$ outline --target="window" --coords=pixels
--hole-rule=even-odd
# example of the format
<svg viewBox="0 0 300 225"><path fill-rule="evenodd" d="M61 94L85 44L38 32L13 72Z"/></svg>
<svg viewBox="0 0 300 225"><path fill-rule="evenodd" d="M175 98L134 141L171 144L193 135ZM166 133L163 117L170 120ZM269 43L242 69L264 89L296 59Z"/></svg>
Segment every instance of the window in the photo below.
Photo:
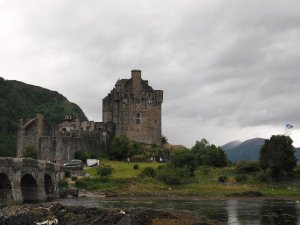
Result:
<svg viewBox="0 0 300 225"><path fill-rule="evenodd" d="M142 114L138 113L136 115L136 124L140 124L141 122L141 115Z"/></svg>

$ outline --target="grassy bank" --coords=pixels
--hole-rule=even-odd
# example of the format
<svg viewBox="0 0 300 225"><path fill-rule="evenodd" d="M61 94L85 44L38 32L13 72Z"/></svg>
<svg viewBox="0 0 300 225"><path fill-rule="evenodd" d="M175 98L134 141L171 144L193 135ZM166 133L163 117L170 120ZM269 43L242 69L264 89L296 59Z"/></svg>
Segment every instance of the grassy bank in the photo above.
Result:
<svg viewBox="0 0 300 225"><path fill-rule="evenodd" d="M141 177L140 175L145 167L153 167L156 171L161 164L153 162L151 163L136 163L138 168L139 169L134 169L134 163L126 164L128 163L113 161L106 161L104 164L113 168L113 172L109 178L102 178L97 175L97 167L89 168L85 169L86 173L90 175L90 178L82 178L77 181L75 185L79 188L89 190L97 190L105 192L114 192L127 195L133 194L152 195L195 195L201 197L222 197L233 194L253 191L260 192L265 196L300 196L300 178L278 183L268 182L270 183L260 182L257 178L257 174L249 174L241 176L242 175L236 173L234 167L217 168L205 167L201 167L197 169L195 175L189 183L181 185L167 185L164 183L159 181L154 177ZM220 177L225 177L225 181L220 183Z"/></svg>

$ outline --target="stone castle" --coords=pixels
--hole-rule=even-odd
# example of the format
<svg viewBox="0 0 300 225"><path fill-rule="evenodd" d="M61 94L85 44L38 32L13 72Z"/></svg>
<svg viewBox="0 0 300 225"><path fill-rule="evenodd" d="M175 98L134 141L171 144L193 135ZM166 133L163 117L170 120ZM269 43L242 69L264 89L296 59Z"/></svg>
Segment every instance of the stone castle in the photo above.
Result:
<svg viewBox="0 0 300 225"><path fill-rule="evenodd" d="M161 107L163 100L163 90L155 90L149 85L147 80L141 79L141 70L131 70L131 79L122 79L117 81L113 89L103 100L103 122L85 121L81 121L76 118L74 119L70 116L66 116L64 122L54 127L48 125L44 119L43 114L39 113L33 118L25 122L21 119L17 138L17 157L21 157L26 147L30 145L34 146L37 151L37 159L54 161L62 163L74 158L75 151L86 151L100 153L109 150L110 143L115 135L125 134L132 140L143 143L161 145Z"/></svg>

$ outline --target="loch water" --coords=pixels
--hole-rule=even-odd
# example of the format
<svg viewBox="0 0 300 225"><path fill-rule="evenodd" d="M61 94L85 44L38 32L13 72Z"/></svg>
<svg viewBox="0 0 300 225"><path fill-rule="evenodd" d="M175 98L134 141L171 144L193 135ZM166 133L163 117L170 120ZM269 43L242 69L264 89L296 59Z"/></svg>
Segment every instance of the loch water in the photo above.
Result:
<svg viewBox="0 0 300 225"><path fill-rule="evenodd" d="M79 198L77 199L64 199L60 201L66 205L93 207L132 209L141 207L144 208L162 209L181 210L188 210L197 214L201 217L213 221L217 221L222 224L239 225L300 225L300 202L296 200L272 200L268 199L264 200L259 199L251 200L238 199L224 200L115 200L99 199Z"/></svg>

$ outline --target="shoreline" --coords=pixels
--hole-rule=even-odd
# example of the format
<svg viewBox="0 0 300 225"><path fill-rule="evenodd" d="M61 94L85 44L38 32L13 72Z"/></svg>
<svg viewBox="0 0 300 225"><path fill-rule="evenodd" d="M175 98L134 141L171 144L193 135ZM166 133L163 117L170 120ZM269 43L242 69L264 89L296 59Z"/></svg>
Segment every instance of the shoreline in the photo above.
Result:
<svg viewBox="0 0 300 225"><path fill-rule="evenodd" d="M153 194L147 193L133 193L129 194L121 193L111 193L109 194L98 192L82 190L79 190L79 198L94 198L98 199L117 200L137 200L135 201L144 200L181 200L195 201L208 200L228 200L232 199L251 200L291 200L300 201L300 196L287 196L277 195L269 196L271 195L253 196L242 196L244 195L236 196L215 196L193 195L176 194L158 193Z"/></svg>

